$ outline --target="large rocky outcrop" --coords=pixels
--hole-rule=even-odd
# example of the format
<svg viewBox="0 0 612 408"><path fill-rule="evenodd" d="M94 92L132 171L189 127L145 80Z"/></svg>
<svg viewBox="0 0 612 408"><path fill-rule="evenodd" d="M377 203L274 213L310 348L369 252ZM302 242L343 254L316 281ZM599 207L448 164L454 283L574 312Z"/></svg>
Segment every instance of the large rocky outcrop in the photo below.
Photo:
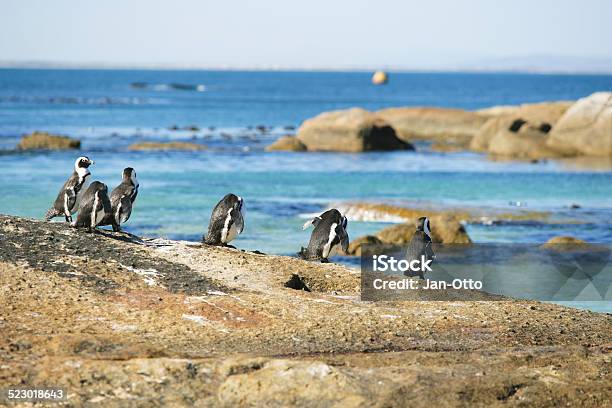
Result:
<svg viewBox="0 0 612 408"><path fill-rule="evenodd" d="M513 106L495 107L477 111L481 114L489 117L470 141L469 148L474 151L481 152L487 152L497 155L519 158L530 158L553 157L559 156L560 152L547 146L548 133L570 106L571 102L560 101L562 102L551 102ZM495 139L494 146L490 146L493 139Z"/></svg>
<svg viewBox="0 0 612 408"><path fill-rule="evenodd" d="M534 159L560 157L561 153L551 148L547 144L548 134L551 126L547 123L535 123L527 122L521 119L514 119L503 117L493 119L498 126L495 132L490 135L490 139L486 143L487 147L485 151L492 155L512 158L525 159ZM471 144L475 145L482 141L480 132ZM489 122L484 127L488 128Z"/></svg>
<svg viewBox="0 0 612 408"><path fill-rule="evenodd" d="M53 135L46 132L37 132L27 135L22 138L17 146L17 150L58 150L79 149L81 145L81 141L65 136Z"/></svg>
<svg viewBox="0 0 612 408"><path fill-rule="evenodd" d="M363 302L359 300L360 274L339 265L311 263L288 257L266 255L185 242L140 238L124 233L102 232L90 234L71 229L63 223L48 223L0 215L0 388L47 386L66 388L69 406L111 407L116 406L273 406L327 407L332 406L496 406L509 405L598 407L609 403L609 345L612 341L611 316L530 301L411 301Z"/></svg>
<svg viewBox="0 0 612 408"><path fill-rule="evenodd" d="M394 128L401 139L406 141L419 140L443 140L456 145L466 145L488 118L475 112L466 111L457 109L450 109L427 107L406 107L404 108L392 108L380 110L376 113L389 123Z"/></svg>
<svg viewBox="0 0 612 408"><path fill-rule="evenodd" d="M514 119L521 119L532 122L542 122L549 123L552 127L574 102L570 101L557 101L555 102L547 102L528 104L524 104L516 106L495 106L490 108L482 109L476 112L488 117L498 117L503 116L510 117Z"/></svg>
<svg viewBox="0 0 612 408"><path fill-rule="evenodd" d="M394 129L384 120L372 113L360 108L328 112L323 113L311 119L306 120L298 130L297 139L311 151L360 152L367 151L402 150L412 150L413 146L399 139Z"/></svg>
<svg viewBox="0 0 612 408"><path fill-rule="evenodd" d="M612 156L612 92L599 92L579 100L566 111L553 128L547 143L552 148L573 155L606 156Z"/></svg>

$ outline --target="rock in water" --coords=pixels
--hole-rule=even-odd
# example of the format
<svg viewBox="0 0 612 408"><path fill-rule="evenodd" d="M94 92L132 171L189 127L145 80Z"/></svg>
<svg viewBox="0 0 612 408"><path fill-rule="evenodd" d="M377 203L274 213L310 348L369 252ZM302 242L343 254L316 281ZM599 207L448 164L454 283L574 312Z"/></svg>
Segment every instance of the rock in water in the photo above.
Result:
<svg viewBox="0 0 612 408"><path fill-rule="evenodd" d="M406 107L404 108L390 108L381 110L376 113L390 124L396 131L399 138L405 141L420 140L442 140L458 144L468 142L478 131L482 125L486 122L487 118L480 114L463 110L425 107Z"/></svg>
<svg viewBox="0 0 612 408"><path fill-rule="evenodd" d="M533 123L520 119L514 120L499 118L499 127L488 142L488 153L495 156L524 159L535 159L561 157L561 153L547 146L548 132L551 126L547 123Z"/></svg>
<svg viewBox="0 0 612 408"><path fill-rule="evenodd" d="M395 130L384 120L378 116L361 108L352 108L354 109L326 112L305 121L299 129L297 139L305 145L309 151L327 151L350 152L404 150L415 150L412 145L399 139L396 135Z"/></svg>
<svg viewBox="0 0 612 408"><path fill-rule="evenodd" d="M436 215L431 217L432 230L431 231L431 236L434 243L453 244L468 244L472 242L463 225L454 217L447 215ZM416 219L415 222L409 223L396 224L379 231L375 236L384 243L399 245L404 245L408 243L414 233L416 226Z"/></svg>
<svg viewBox="0 0 612 408"><path fill-rule="evenodd" d="M294 136L282 136L272 144L266 147L265 151L306 151L307 149L305 145L299 140Z"/></svg>
<svg viewBox="0 0 612 408"><path fill-rule="evenodd" d="M372 83L375 85L382 85L387 83L388 81L388 76L386 72L382 71L377 71L373 74L372 79Z"/></svg>
<svg viewBox="0 0 612 408"><path fill-rule="evenodd" d="M17 147L18 150L55 150L80 149L81 141L65 136L52 135L46 132L39 132L37 131L22 138Z"/></svg>
<svg viewBox="0 0 612 408"><path fill-rule="evenodd" d="M566 111L553 128L547 143L550 147L568 154L575 155L600 156L612 156L612 92L598 92L579 100Z"/></svg>
<svg viewBox="0 0 612 408"><path fill-rule="evenodd" d="M138 151L169 151L182 150L193 151L206 150L206 146L194 143L186 142L180 142L141 142L133 144L128 147L129 150Z"/></svg>

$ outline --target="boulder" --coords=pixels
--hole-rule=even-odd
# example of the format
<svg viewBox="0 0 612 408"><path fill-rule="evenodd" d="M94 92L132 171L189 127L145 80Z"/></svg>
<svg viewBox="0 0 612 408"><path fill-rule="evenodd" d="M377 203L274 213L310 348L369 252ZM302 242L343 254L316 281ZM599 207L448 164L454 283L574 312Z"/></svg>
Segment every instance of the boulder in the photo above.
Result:
<svg viewBox="0 0 612 408"><path fill-rule="evenodd" d="M277 140L273 143L265 148L266 151L293 151L298 152L307 150L306 146L298 139L294 136L282 136Z"/></svg>
<svg viewBox="0 0 612 408"><path fill-rule="evenodd" d="M546 134L567 110L571 106L572 102L562 101L560 102L551 102L532 104L525 104L518 106L502 106L494 107L478 111L481 114L488 117L487 121L480 128L471 141L469 147L471 150L479 152L487 152L489 149L489 142L500 132L506 132L514 123L515 128L520 122L530 122L530 129L536 128ZM511 135L506 134L502 139L510 139L509 144L514 138L507 138ZM528 140L525 144L532 145ZM549 153L545 148L544 153ZM522 130L524 132L529 128L526 128ZM552 154L553 157L558 154Z"/></svg>
<svg viewBox="0 0 612 408"><path fill-rule="evenodd" d="M356 239L350 242L348 249L348 254L350 255L361 256L361 249L362 245L375 244L382 244L383 242L377 236L368 235Z"/></svg>
<svg viewBox="0 0 612 408"><path fill-rule="evenodd" d="M583 245L587 243L583 240L570 236L557 236L548 240L544 245Z"/></svg>
<svg viewBox="0 0 612 408"><path fill-rule="evenodd" d="M561 154L547 145L548 132L551 127L545 123L535 124L527 122L521 119L517 119L510 122L506 119L502 119L502 125L488 142L488 153L495 156L509 157L520 159L535 159L556 157L560 157Z"/></svg>
<svg viewBox="0 0 612 408"><path fill-rule="evenodd" d="M547 143L550 147L571 155L603 156L607 157L612 156L612 92L598 92L579 100L566 111L553 128Z"/></svg>
<svg viewBox="0 0 612 408"><path fill-rule="evenodd" d="M535 122L546 122L554 125L573 103L572 101L557 101L555 102L548 102L528 104L524 104L517 106L496 106L476 111L480 114L489 117L496 117L507 116L517 118L522 118L525 120Z"/></svg>
<svg viewBox="0 0 612 408"><path fill-rule="evenodd" d="M169 151L180 150L195 151L206 150L206 146L194 143L186 142L182 142L176 141L174 142L141 142L130 145L127 149L134 151Z"/></svg>
<svg viewBox="0 0 612 408"><path fill-rule="evenodd" d="M457 143L469 141L486 121L486 117L477 113L456 109L451 109L424 107L391 108L381 110L376 113L389 123L396 130L398 137L405 141L447 139L456 141Z"/></svg>
<svg viewBox="0 0 612 408"><path fill-rule="evenodd" d="M311 119L306 120L298 130L298 140L304 144L309 151L327 151L350 152L400 150L413 150L414 146L401 140L397 137L394 129L385 121L375 114L359 108L328 112L323 113Z"/></svg>
<svg viewBox="0 0 612 408"><path fill-rule="evenodd" d="M433 243L454 244L468 244L472 242L464 227L456 218L448 215L438 215L430 218L431 224L431 234ZM399 245L404 245L409 242L416 229L416 220L413 222L398 224L385 228L377 233L376 237L384 243Z"/></svg>
<svg viewBox="0 0 612 408"><path fill-rule="evenodd" d="M81 141L65 136L53 135L46 132L37 132L24 136L20 141L17 147L18 150L56 150L79 149L81 145Z"/></svg>

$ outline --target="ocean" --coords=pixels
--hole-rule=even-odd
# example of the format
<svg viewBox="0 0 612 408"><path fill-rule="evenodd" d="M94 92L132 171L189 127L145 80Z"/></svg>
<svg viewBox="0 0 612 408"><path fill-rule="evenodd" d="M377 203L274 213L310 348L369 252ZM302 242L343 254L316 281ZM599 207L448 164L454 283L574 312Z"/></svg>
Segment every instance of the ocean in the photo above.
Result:
<svg viewBox="0 0 612 408"><path fill-rule="evenodd" d="M597 91L612 91L612 75L570 75L434 73L392 73L387 86L371 86L370 73L346 72L268 72L137 70L37 70L1 69L0 82L0 213L42 218L65 178L70 174L77 151L10 153L22 135L39 129L82 139L82 152L97 162L91 169L94 178L112 187L119 183L123 167L135 167L141 186L135 210L124 230L140 235L198 241L206 230L212 206L229 191L245 198L246 229L234 244L240 248L290 256L307 244L310 232L300 229L307 217L335 204L363 201L446 208L488 208L500 211L515 211L519 201L522 209L551 212L554 223L534 221L470 224L465 227L474 241L484 243L542 243L554 236L569 235L591 242L612 244L612 168L565 161L518 162L492 161L477 153L440 153L431 151L426 144L418 144L416 152L381 152L360 154L264 152L264 147L280 136L293 133L302 121L323 111L359 106L371 110L397 106L438 106L472 110L494 106L558 100L574 100ZM194 152L128 152L128 145L142 140L185 140L205 144L209 150ZM381 230L387 223L349 221L348 233L353 238ZM585 306L595 310L611 310L609 303Z"/></svg>

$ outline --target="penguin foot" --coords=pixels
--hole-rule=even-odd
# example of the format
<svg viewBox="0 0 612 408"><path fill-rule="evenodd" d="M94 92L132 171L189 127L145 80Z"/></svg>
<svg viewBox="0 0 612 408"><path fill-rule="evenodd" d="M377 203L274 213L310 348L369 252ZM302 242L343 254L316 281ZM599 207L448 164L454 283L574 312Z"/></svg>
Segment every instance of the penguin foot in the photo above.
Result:
<svg viewBox="0 0 612 408"><path fill-rule="evenodd" d="M238 249L235 246L227 244L223 244L221 245L227 248L236 249Z"/></svg>
<svg viewBox="0 0 612 408"><path fill-rule="evenodd" d="M326 258L321 258L320 262L323 263L330 263L330 261Z"/></svg>

